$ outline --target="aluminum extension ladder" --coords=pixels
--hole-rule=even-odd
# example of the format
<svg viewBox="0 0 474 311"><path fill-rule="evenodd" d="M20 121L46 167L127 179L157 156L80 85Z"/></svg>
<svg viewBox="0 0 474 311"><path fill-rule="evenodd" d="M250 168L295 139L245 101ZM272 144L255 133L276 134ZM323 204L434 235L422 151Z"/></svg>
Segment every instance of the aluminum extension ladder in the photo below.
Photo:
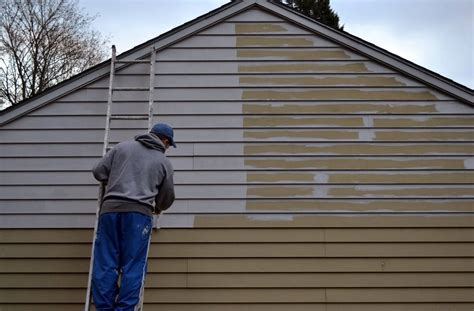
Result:
<svg viewBox="0 0 474 311"><path fill-rule="evenodd" d="M156 50L154 45L151 50L150 60L116 60L116 48L114 44L112 47L112 54L110 71L107 106L106 111L106 120L102 156L104 156L109 149L109 139L112 120L148 120L148 131L151 129L153 116L154 88L155 74ZM116 64L134 64L137 63L150 63L149 90L149 107L147 116L125 115L116 115L112 114L113 95L115 90L124 90L145 90L141 87L115 87L114 83ZM98 227L101 203L105 192L105 183L100 183L97 206L92 248L91 253L86 297L84 310L89 311L91 303L91 287L95 245L96 236ZM144 294L144 285L140 294L139 310L143 310ZM154 229L159 229L158 224L158 220L159 216L154 215L153 226ZM147 256L149 251L151 242L151 236L148 245Z"/></svg>

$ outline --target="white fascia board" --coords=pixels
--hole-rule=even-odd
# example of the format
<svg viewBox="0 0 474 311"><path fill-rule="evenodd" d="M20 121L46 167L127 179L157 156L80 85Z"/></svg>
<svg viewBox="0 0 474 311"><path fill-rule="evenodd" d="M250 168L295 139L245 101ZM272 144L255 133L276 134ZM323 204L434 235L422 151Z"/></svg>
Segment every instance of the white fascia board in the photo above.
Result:
<svg viewBox="0 0 474 311"><path fill-rule="evenodd" d="M255 0L257 5L269 11L279 15L281 18L286 19L327 38L345 47L353 50L399 71L432 87L442 91L468 104L473 104L473 93L462 89L458 87L453 83L449 83L449 81L443 81L437 77L431 74L422 68L405 60L398 56L389 54L381 49L374 46L370 46L366 43L359 39L345 34L341 32L334 30L328 26L321 24L302 14L273 3L272 0Z"/></svg>

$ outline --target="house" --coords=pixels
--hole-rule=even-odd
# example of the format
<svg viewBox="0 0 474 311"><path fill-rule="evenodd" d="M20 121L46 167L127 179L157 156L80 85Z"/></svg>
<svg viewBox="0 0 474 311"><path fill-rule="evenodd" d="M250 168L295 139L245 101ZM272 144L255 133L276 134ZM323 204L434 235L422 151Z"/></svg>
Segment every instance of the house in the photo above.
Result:
<svg viewBox="0 0 474 311"><path fill-rule="evenodd" d="M294 311L473 310L473 249L474 111L472 90L347 33L331 29L279 4L264 0L234 1L118 56L119 59L149 59L151 45L158 49L156 67L155 120L174 125L178 148L168 154L176 170L177 200L161 219L161 230L153 236L145 296L146 310L254 311ZM22 103L1 113L0 222L0 310L83 310L98 189L90 171L102 151L110 62L104 62ZM116 78L117 85L131 88L116 94L113 113L146 115L149 91L132 89L148 85L149 65L138 63L119 67ZM113 121L112 142L120 142L146 130L146 121Z"/></svg>

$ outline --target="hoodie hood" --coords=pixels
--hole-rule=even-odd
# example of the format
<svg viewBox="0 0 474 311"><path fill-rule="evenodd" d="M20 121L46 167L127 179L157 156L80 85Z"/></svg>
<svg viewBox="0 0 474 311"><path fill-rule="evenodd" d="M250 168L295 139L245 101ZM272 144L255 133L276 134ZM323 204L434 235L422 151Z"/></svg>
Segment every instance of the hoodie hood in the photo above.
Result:
<svg viewBox="0 0 474 311"><path fill-rule="evenodd" d="M156 136L151 133L147 133L149 134L144 134L135 136L135 140L139 142L148 148L157 150L163 153L166 151L165 147L161 140Z"/></svg>

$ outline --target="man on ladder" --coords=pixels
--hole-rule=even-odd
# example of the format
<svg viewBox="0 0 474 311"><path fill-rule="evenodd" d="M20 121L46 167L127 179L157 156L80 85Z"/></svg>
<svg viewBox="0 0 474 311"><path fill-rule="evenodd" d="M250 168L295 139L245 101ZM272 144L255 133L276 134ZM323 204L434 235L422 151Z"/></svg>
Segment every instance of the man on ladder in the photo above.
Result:
<svg viewBox="0 0 474 311"><path fill-rule="evenodd" d="M141 300L143 295L148 253L150 244L153 212L158 213L169 208L175 199L173 179L173 169L169 160L165 155L165 151L171 146L176 147L174 140L173 130L169 125L158 123L153 126L150 133L136 136L134 140L120 143L110 150L93 168L94 177L102 183L106 183L106 187L102 202L95 243L92 276L92 292L96 309L100 311L104 310L137 310L140 306ZM118 280L121 273L121 285L118 287Z"/></svg>

